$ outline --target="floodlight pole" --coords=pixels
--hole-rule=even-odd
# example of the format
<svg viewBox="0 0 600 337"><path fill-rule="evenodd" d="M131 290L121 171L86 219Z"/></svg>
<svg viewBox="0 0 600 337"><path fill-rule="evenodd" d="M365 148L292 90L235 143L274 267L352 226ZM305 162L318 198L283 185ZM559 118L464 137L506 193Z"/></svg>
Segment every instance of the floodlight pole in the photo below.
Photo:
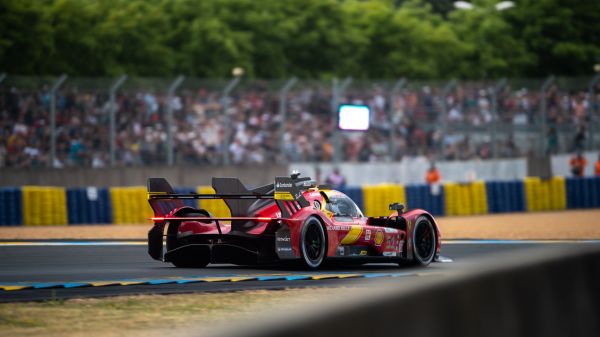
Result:
<svg viewBox="0 0 600 337"><path fill-rule="evenodd" d="M54 83L51 88L50 95L50 167L54 167L54 165L56 158L56 92L60 87L67 79L69 77L65 74L62 74Z"/></svg>
<svg viewBox="0 0 600 337"><path fill-rule="evenodd" d="M332 104L333 130L332 138L333 146L333 160L335 164L339 163L341 159L341 155L340 132L338 125L338 119L337 112L341 97L344 92L348 86L352 83L352 77L347 77L342 83L338 85L338 80L334 78L332 82Z"/></svg>
<svg viewBox="0 0 600 337"><path fill-rule="evenodd" d="M229 165L230 163L229 149L230 143L230 132L231 128L230 123L230 118L228 113L229 105L229 95L238 84L240 81L240 77L236 77L231 80L222 93L221 100L224 117L224 128L223 163L225 165Z"/></svg>
<svg viewBox="0 0 600 337"><path fill-rule="evenodd" d="M493 86L490 90L492 102L492 118L489 124L491 138L492 152L492 158L497 158L498 154L497 152L498 148L497 143L497 130L499 121L498 114L498 108L497 104L498 92L505 86L507 82L506 78L502 78L497 82L495 86Z"/></svg>
<svg viewBox="0 0 600 337"><path fill-rule="evenodd" d="M116 165L116 109L116 93L123 84L127 79L127 75L123 75L114 82L110 89L109 95L110 99L110 110L109 121L110 125L109 136L110 158L110 166L113 167Z"/></svg>
<svg viewBox="0 0 600 337"><path fill-rule="evenodd" d="M391 161L395 161L397 151L396 142L396 124L394 118L394 111L393 102L394 96L398 94L406 84L406 79L402 78L395 83L391 90L389 98L389 116L390 133L389 150Z"/></svg>
<svg viewBox="0 0 600 337"><path fill-rule="evenodd" d="M178 87L182 84L185 79L184 75L179 75L176 79L171 85L168 90L167 101L167 116L166 124L167 130L166 134L167 136L167 165L172 166L174 162L174 155L173 132L173 98L174 94Z"/></svg>
<svg viewBox="0 0 600 337"><path fill-rule="evenodd" d="M440 139L440 154L443 155L444 149L444 143L448 130L448 119L447 112L446 97L451 90L456 87L458 83L456 79L451 79L445 86L442 91L441 98L441 102L442 114L441 118L442 128L442 133Z"/></svg>
<svg viewBox="0 0 600 337"><path fill-rule="evenodd" d="M541 101L540 102L541 117L540 126L540 135L539 139L541 140L540 152L540 156L543 157L545 153L545 146L544 141L546 138L547 116L546 93L547 89L552 85L555 79L555 76L549 76L545 81L542 86L540 90Z"/></svg>
<svg viewBox="0 0 600 337"><path fill-rule="evenodd" d="M596 124L600 122L594 112L595 99L594 94L594 88L599 81L600 83L600 72L594 76L594 78L590 82L588 86L588 94L589 98L588 111L588 117L592 124ZM592 127L588 127L588 134L589 132L588 139L589 139L588 144L590 148L593 148L594 142L592 131L591 132ZM593 129L597 130L596 128Z"/></svg>
<svg viewBox="0 0 600 337"><path fill-rule="evenodd" d="M282 88L279 93L279 112L281 120L280 123L280 132L279 136L280 140L280 162L284 165L286 161L285 150L285 144L284 140L286 127L287 115L287 96L289 91L297 82L297 78L293 77L287 81L287 82Z"/></svg>

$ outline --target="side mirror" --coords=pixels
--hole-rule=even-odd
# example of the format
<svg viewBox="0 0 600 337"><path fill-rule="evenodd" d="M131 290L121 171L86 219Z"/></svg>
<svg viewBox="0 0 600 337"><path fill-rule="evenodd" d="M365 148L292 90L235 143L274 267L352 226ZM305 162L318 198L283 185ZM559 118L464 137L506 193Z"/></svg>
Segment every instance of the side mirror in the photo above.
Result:
<svg viewBox="0 0 600 337"><path fill-rule="evenodd" d="M402 211L406 208L405 207L403 204L399 203L393 203L389 205L389 210L394 210L398 212L400 214L404 212Z"/></svg>

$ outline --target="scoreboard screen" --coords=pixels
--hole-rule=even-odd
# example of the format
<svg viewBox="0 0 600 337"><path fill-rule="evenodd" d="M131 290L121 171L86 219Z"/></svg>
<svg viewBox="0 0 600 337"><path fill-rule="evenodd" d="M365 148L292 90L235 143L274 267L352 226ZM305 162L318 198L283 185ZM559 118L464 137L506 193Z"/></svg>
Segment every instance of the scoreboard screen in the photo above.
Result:
<svg viewBox="0 0 600 337"><path fill-rule="evenodd" d="M371 112L369 107L365 105L354 105L344 104L339 106L338 111L338 126L340 130L363 131L368 130L370 125L370 116Z"/></svg>

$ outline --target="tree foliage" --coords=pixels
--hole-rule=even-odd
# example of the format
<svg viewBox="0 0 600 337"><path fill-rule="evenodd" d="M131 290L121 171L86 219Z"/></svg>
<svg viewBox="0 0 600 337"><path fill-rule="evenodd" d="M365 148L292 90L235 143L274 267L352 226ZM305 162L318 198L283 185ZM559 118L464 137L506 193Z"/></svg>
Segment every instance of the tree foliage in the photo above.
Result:
<svg viewBox="0 0 600 337"><path fill-rule="evenodd" d="M569 0L519 0L514 8L500 12L494 9L495 0L474 0L475 9L468 11L454 10L450 0L286 0L0 0L0 71L29 75L68 73L75 76L113 76L124 73L145 76L163 76L181 73L201 77L228 77L233 67L243 67L250 77L281 78L294 75L305 78L328 78L334 76L352 76L356 78L397 78L401 76L417 78L476 78L510 76L578 75L588 75L600 56L600 2Z"/></svg>

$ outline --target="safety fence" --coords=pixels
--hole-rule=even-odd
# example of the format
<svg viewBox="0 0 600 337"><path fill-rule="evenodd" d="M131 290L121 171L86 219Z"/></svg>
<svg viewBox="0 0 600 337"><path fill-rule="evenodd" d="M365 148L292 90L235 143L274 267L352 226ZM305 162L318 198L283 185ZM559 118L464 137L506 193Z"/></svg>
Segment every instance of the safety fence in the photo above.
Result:
<svg viewBox="0 0 600 337"><path fill-rule="evenodd" d="M600 208L600 177L573 178L555 177L548 179L528 177L523 180L507 181L477 181L466 183L448 182L437 185L414 184L410 185L391 184L365 185L358 187L348 187L341 189L369 216L384 216L390 213L388 205L394 202L405 203L409 209L418 208L426 209L434 215L462 216L494 213L543 211L590 208ZM142 186L126 187L69 187L24 186L15 188L0 188L0 225L11 226L102 224L132 224L147 223L153 212L148 204L146 188ZM206 209L216 216L230 216L229 211L223 200L184 200L187 205ZM209 186L176 188L177 193L196 193L209 194L215 191Z"/></svg>

